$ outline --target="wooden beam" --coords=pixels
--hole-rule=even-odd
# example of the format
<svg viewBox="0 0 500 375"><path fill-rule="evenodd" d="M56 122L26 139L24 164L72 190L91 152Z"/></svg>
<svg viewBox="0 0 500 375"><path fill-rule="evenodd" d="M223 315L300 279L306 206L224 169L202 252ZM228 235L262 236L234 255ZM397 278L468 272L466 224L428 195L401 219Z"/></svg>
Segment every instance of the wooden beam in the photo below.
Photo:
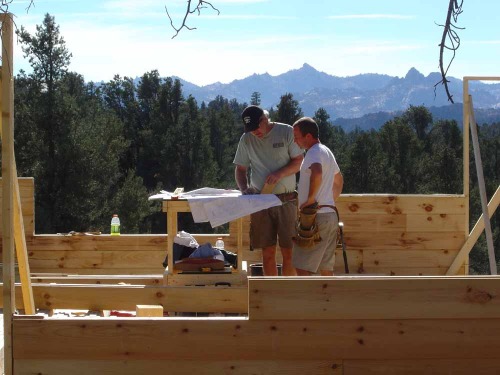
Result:
<svg viewBox="0 0 500 375"><path fill-rule="evenodd" d="M482 359L478 358L470 359L455 358L451 359L426 359L416 358L411 360L387 360L383 359L373 360L349 360L343 361L343 375L398 375L402 374L407 375L438 374L468 375L473 374L492 375L497 373L500 366L500 359Z"/></svg>
<svg viewBox="0 0 500 375"><path fill-rule="evenodd" d="M88 360L35 360L16 360L16 374L21 375L44 374L68 374L77 375L100 374L112 375L163 374L211 374L218 375L223 374L240 375L263 374L276 374L299 375L309 374L322 375L342 375L342 361L338 360L257 360L247 361L237 360L223 361L215 359L209 360L145 360L123 361L101 360L96 361Z"/></svg>
<svg viewBox="0 0 500 375"><path fill-rule="evenodd" d="M479 238L485 227L484 217L483 213L468 236L467 239L451 264L446 274L448 275L452 275L456 274L465 261L473 247ZM488 204L488 214L490 218L492 217L500 203L500 186L499 186Z"/></svg>
<svg viewBox="0 0 500 375"><path fill-rule="evenodd" d="M163 317L163 313L164 311L163 306L159 305L136 305L136 316L139 317Z"/></svg>
<svg viewBox="0 0 500 375"><path fill-rule="evenodd" d="M470 172L469 161L470 157L469 152L469 124L470 120L469 89L469 79L466 77L464 77L463 82L463 119L462 123L463 143L463 194L465 198L464 204L466 209L465 213L464 222L465 226L464 230L464 234L467 236L469 232L469 217L470 177Z"/></svg>
<svg viewBox="0 0 500 375"><path fill-rule="evenodd" d="M486 194L486 190L484 178L483 167L480 150L477 125L475 118L472 96L469 96L470 120L471 137L473 142L473 147L479 193L484 223L490 270L490 275L497 275L497 266L495 256L495 252L490 220L488 213L488 203Z"/></svg>
<svg viewBox="0 0 500 375"><path fill-rule="evenodd" d="M113 360L120 361L149 360L224 361L247 360L294 360L375 359L413 359L418 358L435 359L458 358L499 359L498 347L495 343L500 342L500 319L466 319L454 318L454 311L450 309L447 319L393 320L389 319L345 320L266 320L258 321L241 318L169 318L147 319L124 318L120 319L90 318L48 318L41 320L14 320L14 357L16 361L29 359L66 360Z"/></svg>
<svg viewBox="0 0 500 375"><path fill-rule="evenodd" d="M213 286L197 287L173 287L134 285L72 285L36 284L32 284L36 308L44 309L73 309L106 310L118 309L134 311L137 305L162 305L167 312L206 312L229 313L248 313L248 291L246 287L217 287ZM20 295L21 291L19 285L15 293Z"/></svg>
<svg viewBox="0 0 500 375"><path fill-rule="evenodd" d="M342 219L347 215L380 214L386 214L395 215L406 214L410 215L419 214L464 214L466 201L464 195L434 194L430 195L414 194L395 195L387 194L342 194L336 203Z"/></svg>
<svg viewBox="0 0 500 375"><path fill-rule="evenodd" d="M24 313L28 315L34 315L36 312L34 302L30 276L30 266L28 260L27 247L25 235L25 231L22 212L19 185L17 177L17 170L15 160L15 155L12 155L14 161L13 164L13 172L15 177L14 182L14 232L15 245L18 267L22 290L22 298L24 306Z"/></svg>
<svg viewBox="0 0 500 375"><path fill-rule="evenodd" d="M31 177L18 177L18 182L20 194L21 201L21 205L25 234L28 240L33 237L34 233L34 179ZM2 190L0 187L0 198L2 195ZM0 224L2 221L2 217L0 214ZM0 176L0 182L2 179ZM1 234L1 228L0 230L0 236Z"/></svg>
<svg viewBox="0 0 500 375"><path fill-rule="evenodd" d="M281 277L274 278L256 277L249 278L249 318L261 320L265 319L298 320L365 319L443 319L452 316L458 318L475 318L479 319L500 318L500 299L496 298L500 293L500 277L452 277L448 278L426 277L367 277L362 278L358 277ZM296 307L299 300L300 308Z"/></svg>
<svg viewBox="0 0 500 375"><path fill-rule="evenodd" d="M4 287L3 291L4 357L4 370L6 375L13 374L12 347L12 318L15 308L14 271L14 249L15 245L14 238L14 178L13 171L14 139L13 116L14 107L13 88L13 22L11 14L4 14L1 27L2 49L1 105L2 109L2 188L3 192L2 201L2 208L3 226L2 235L3 257L3 281Z"/></svg>
<svg viewBox="0 0 500 375"><path fill-rule="evenodd" d="M37 283L47 284L51 283L56 284L110 284L133 285L156 285L158 286L163 284L163 275L159 274L153 275L88 275L82 275L55 273L51 274L45 273L36 274L32 273L31 276L32 282Z"/></svg>

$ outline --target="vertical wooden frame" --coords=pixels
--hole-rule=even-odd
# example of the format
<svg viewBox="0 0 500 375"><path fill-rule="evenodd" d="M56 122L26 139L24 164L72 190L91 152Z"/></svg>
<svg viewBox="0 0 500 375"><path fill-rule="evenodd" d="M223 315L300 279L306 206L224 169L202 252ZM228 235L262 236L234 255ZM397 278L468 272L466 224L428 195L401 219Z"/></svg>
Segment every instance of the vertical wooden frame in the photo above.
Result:
<svg viewBox="0 0 500 375"><path fill-rule="evenodd" d="M15 309L14 250L14 210L13 189L14 185L13 166L14 145L13 112L13 20L11 14L3 14L1 19L2 25L1 29L2 47L2 81L1 85L2 95L2 185L3 192L2 199L3 232L2 236L3 256L3 308L4 330L4 374L9 375L13 373L12 323L12 316Z"/></svg>

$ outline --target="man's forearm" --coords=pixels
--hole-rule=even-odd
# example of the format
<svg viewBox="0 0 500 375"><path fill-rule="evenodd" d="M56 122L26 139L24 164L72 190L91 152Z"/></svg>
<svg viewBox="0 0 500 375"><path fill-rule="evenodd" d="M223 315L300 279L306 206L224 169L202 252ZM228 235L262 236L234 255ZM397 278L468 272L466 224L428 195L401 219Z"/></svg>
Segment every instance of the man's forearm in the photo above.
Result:
<svg viewBox="0 0 500 375"><path fill-rule="evenodd" d="M243 192L248 189L247 171L237 167L235 169L235 179L239 189Z"/></svg>
<svg viewBox="0 0 500 375"><path fill-rule="evenodd" d="M300 171L300 168L303 160L303 156L301 154L301 156L291 159L289 163L285 166L279 170L282 175L282 178L296 173Z"/></svg>
<svg viewBox="0 0 500 375"><path fill-rule="evenodd" d="M300 169L303 159L303 155L298 156L298 157L291 159L289 163L283 167L269 175L266 182L272 184L276 183L283 178L296 173L300 171Z"/></svg>
<svg viewBox="0 0 500 375"><path fill-rule="evenodd" d="M334 178L333 187L333 194L334 200L335 202L340 195L343 189L343 184L344 182L343 177L343 176L340 171L339 173L335 174Z"/></svg>

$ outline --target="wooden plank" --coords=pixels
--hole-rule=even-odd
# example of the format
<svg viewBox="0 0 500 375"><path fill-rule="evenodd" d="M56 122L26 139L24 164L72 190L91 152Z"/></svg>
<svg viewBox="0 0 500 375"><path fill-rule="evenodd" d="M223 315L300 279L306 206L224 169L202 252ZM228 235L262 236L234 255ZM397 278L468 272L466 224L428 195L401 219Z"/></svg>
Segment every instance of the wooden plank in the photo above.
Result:
<svg viewBox="0 0 500 375"><path fill-rule="evenodd" d="M431 214L421 215L413 214L409 215L405 214L394 215L388 214L345 215L342 218L345 228L349 228L350 232L400 232L404 231L411 232L458 232L464 230L463 215L455 214L443 214Z"/></svg>
<svg viewBox="0 0 500 375"><path fill-rule="evenodd" d="M63 271L61 268L38 268L32 267L32 271L36 274L45 273L60 273L64 271L65 274L72 275L103 275L101 276L126 275L137 276L144 275L159 274L165 270L161 267L145 268L89 268L84 269L80 268L65 268Z"/></svg>
<svg viewBox="0 0 500 375"><path fill-rule="evenodd" d="M425 267L405 267L403 264L399 267L388 267L376 266L372 267L368 265L366 266L362 265L362 267L358 269L353 269L351 273L354 274L358 273L360 275L368 275L373 274L377 275L398 276L441 276L446 275L447 267L439 267L435 268ZM458 271L457 275L467 275L466 270L464 266Z"/></svg>
<svg viewBox="0 0 500 375"><path fill-rule="evenodd" d="M72 269L92 269L101 268L112 269L116 268L121 269L126 268L128 269L157 268L157 273L161 273L163 267L162 263L166 254L162 251L138 251L134 252L130 251L118 251L108 250L102 251L98 250L94 251L36 251L30 250L29 255L29 260L33 269L59 269L59 272L64 272L65 268Z"/></svg>
<svg viewBox="0 0 500 375"><path fill-rule="evenodd" d="M392 215L406 214L410 215L417 214L465 214L465 197L461 195L445 195L441 194L429 195L414 195L410 194L406 195L374 194L342 194L336 202L342 221L346 215L385 214L394 214Z"/></svg>
<svg viewBox="0 0 500 375"><path fill-rule="evenodd" d="M447 275L451 275L455 274L462 264L466 261L469 254L473 246L474 246L485 227L485 224L483 214L481 214L480 218L469 235L466 241L462 247L454 260L450 266L449 270L447 271ZM491 218L500 203L500 186L499 186L488 204L488 214Z"/></svg>
<svg viewBox="0 0 500 375"><path fill-rule="evenodd" d="M34 236L34 179L31 177L20 177L18 178L22 212L24 227L25 234L29 237ZM0 187L0 206L1 208L2 190ZM2 221L2 217L0 214L0 224L1 226ZM0 226L0 237L1 236L2 230ZM2 179L0 176L0 182Z"/></svg>
<svg viewBox="0 0 500 375"><path fill-rule="evenodd" d="M14 180L14 230L14 234L16 253L18 265L18 270L22 288L22 296L25 314L33 315L36 313L34 303L31 285L30 274L30 269L27 252L27 245L25 235L25 231L22 213L21 202L18 179L17 178L17 170L15 162L15 155L12 155L13 161L13 172L16 177Z"/></svg>
<svg viewBox="0 0 500 375"><path fill-rule="evenodd" d="M386 232L372 233L368 232L358 233L352 232L345 227L344 236L346 244L349 249L396 250L404 249L413 250L429 250L452 249L460 249L465 241L465 237L463 232L451 232L447 233L431 232L411 233L413 232L399 232L389 237Z"/></svg>
<svg viewBox="0 0 500 375"><path fill-rule="evenodd" d="M407 215L402 214L398 215L384 214L368 214L364 215L342 215L341 219L345 228L349 228L350 232L360 232L358 231L367 232L400 232L406 230L407 224Z"/></svg>
<svg viewBox="0 0 500 375"><path fill-rule="evenodd" d="M465 215L461 214L450 214L443 213L439 214L417 215L406 215L406 232L444 232L445 236L449 232L463 232L465 228L463 219Z"/></svg>
<svg viewBox="0 0 500 375"><path fill-rule="evenodd" d="M431 319L452 317L457 318L500 318L500 300L494 297L500 295L500 277L459 277L447 278L425 277L306 277L268 278L257 277L249 279L249 319L302 319L306 320L315 319L416 319L427 318ZM300 309L294 308L300 300Z"/></svg>
<svg viewBox="0 0 500 375"><path fill-rule="evenodd" d="M95 374L118 375L132 375L143 374L154 375L175 374L183 375L206 374L259 375L276 374L299 375L309 374L322 375L342 375L342 362L338 360L260 360L244 361L235 359L226 361L208 360L192 360L188 361L180 360L143 360L123 361L101 360L94 361L90 360L28 360L16 360L16 375L46 374L63 374L82 375Z"/></svg>
<svg viewBox="0 0 500 375"><path fill-rule="evenodd" d="M88 251L102 250L129 251L162 251L166 256L167 252L167 243L168 235L162 234L135 234L115 236L105 235L70 236L45 234L46 235L37 235L33 237L32 242L29 247L30 250L43 251L63 250ZM220 234L192 234L200 245L207 242L214 244L216 238L222 236L224 240L230 235Z"/></svg>
<svg viewBox="0 0 500 375"><path fill-rule="evenodd" d="M175 287L130 285L132 286L114 285L68 285L38 284L32 283L35 307L43 309L73 309L106 310L117 309L134 311L137 304L150 305L163 305L166 311L177 312L209 312L232 313L246 313L248 309L248 291L246 287L213 287L209 286L201 287ZM20 296L20 285L16 285L16 295ZM22 304L18 302L18 308L22 308Z"/></svg>
<svg viewBox="0 0 500 375"><path fill-rule="evenodd" d="M107 234L105 235L73 236L53 235L38 235L33 237L32 243L29 247L29 251L52 251L56 250L63 251L93 251L100 250L105 251L109 250L138 252L143 251L162 251L166 255L167 235L149 235L145 234L112 236Z"/></svg>
<svg viewBox="0 0 500 375"><path fill-rule="evenodd" d="M367 250L363 252L363 267L370 267L370 269L375 269L378 267L388 268L395 267L402 267L406 265L416 268L422 267L423 268L427 267L432 268L447 267L453 260L458 251L458 250L382 250Z"/></svg>
<svg viewBox="0 0 500 375"><path fill-rule="evenodd" d="M479 375L497 375L500 368L500 359L490 359L478 358L470 359L455 358L451 359L424 359L402 360L387 360L383 359L377 360L347 360L343 362L343 375L417 375L428 374Z"/></svg>
<svg viewBox="0 0 500 375"><path fill-rule="evenodd" d="M3 282L5 286L3 293L4 312L3 310L4 369L5 375L11 375L13 371L13 365L12 356L13 350L12 327L12 317L15 307L14 264L14 204L13 200L14 194L14 179L18 177L14 173L14 163L13 159L14 153L14 108L13 85L13 20L11 14L6 14L3 19L1 32L2 54L1 99L2 114L1 127L2 145L1 149L2 163L1 169L2 173L2 215L3 219L2 228L3 268Z"/></svg>
<svg viewBox="0 0 500 375"><path fill-rule="evenodd" d="M60 284L111 284L134 285L163 285L163 275L159 274L153 275L86 275L52 274L45 274L41 273L37 274L32 273L31 278L32 282L37 283L42 283L47 284L51 283Z"/></svg>
<svg viewBox="0 0 500 375"><path fill-rule="evenodd" d="M163 207L166 212L167 216L167 232L169 235L167 241L167 251L169 255L168 258L167 272L170 274L173 274L174 264L173 253L173 249L174 237L178 232L178 215L175 207L178 202L170 200L163 203Z"/></svg>
<svg viewBox="0 0 500 375"><path fill-rule="evenodd" d="M463 148L463 194L466 199L465 202L465 218L464 216L465 229L464 233L467 238L469 229L469 218L470 182L470 158L469 133L470 111L470 105L469 101L470 97L469 92L469 79L463 79L463 109L462 126Z"/></svg>
<svg viewBox="0 0 500 375"><path fill-rule="evenodd" d="M229 274L218 274L214 273L198 274L183 274L177 273L171 274L165 273L164 278L164 284L171 286L179 286L214 285L217 283L229 283L233 286L242 286L247 285L247 273L245 270L240 272L233 272Z"/></svg>
<svg viewBox="0 0 500 375"><path fill-rule="evenodd" d="M422 358L433 359L472 358L498 359L498 346L494 344L500 342L500 319L459 319L383 320L312 320L300 321L266 320L260 321L229 317L202 319L198 318L118 319L80 318L76 319L48 318L41 320L14 320L14 359L117 360L129 361L138 360L212 360L216 358L220 361L249 360L331 360L335 358L348 359L407 359ZM194 342L196 347L204 350L192 350ZM448 316L452 318L454 313L451 309Z"/></svg>
<svg viewBox="0 0 500 375"><path fill-rule="evenodd" d="M136 305L136 317L163 317L163 306L159 305Z"/></svg>

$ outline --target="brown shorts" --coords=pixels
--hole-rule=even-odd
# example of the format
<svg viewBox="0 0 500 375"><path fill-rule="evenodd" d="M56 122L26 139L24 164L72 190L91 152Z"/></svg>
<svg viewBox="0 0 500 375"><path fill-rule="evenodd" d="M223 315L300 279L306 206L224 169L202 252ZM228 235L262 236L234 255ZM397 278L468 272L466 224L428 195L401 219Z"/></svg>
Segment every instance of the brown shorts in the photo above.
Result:
<svg viewBox="0 0 500 375"><path fill-rule="evenodd" d="M293 200L282 203L284 205L269 208L255 213L251 215L250 238L251 245L253 249L257 249L270 246L274 246L278 243L281 248L293 248L293 243L292 238L295 234L295 228L297 216L297 200Z"/></svg>

